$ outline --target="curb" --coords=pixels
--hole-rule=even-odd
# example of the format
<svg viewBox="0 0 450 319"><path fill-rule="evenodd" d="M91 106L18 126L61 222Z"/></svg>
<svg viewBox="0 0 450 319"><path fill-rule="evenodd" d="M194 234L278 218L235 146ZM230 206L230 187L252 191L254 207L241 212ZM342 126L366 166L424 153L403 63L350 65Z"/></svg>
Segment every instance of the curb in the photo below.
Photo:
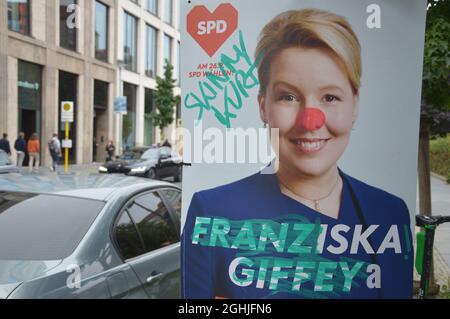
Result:
<svg viewBox="0 0 450 319"><path fill-rule="evenodd" d="M430 175L433 177L438 179L446 183L447 183L447 178L446 178L443 176L436 173L430 171Z"/></svg>

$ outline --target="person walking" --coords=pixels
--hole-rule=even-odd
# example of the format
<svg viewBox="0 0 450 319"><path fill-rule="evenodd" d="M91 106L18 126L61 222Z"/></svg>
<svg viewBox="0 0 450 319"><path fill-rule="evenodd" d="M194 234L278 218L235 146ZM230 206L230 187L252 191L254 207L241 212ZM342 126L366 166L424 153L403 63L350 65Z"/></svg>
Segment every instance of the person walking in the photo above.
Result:
<svg viewBox="0 0 450 319"><path fill-rule="evenodd" d="M172 148L172 146L168 140L166 138L164 142L162 145L163 147L167 147Z"/></svg>
<svg viewBox="0 0 450 319"><path fill-rule="evenodd" d="M114 142L111 140L109 140L108 145L107 143L105 150L106 148L107 156L106 161L112 161L114 156L115 150Z"/></svg>
<svg viewBox="0 0 450 319"><path fill-rule="evenodd" d="M27 150L29 154L29 167L30 173L33 169L33 162L34 164L35 170L38 170L39 166L40 158L40 144L37 133L33 133L28 142L27 149Z"/></svg>
<svg viewBox="0 0 450 319"><path fill-rule="evenodd" d="M56 172L57 167L58 165L59 159L62 155L61 148L61 144L59 139L58 138L58 134L54 133L51 139L48 144L49 144L49 147L52 160L52 165L50 166L50 170Z"/></svg>
<svg viewBox="0 0 450 319"><path fill-rule="evenodd" d="M4 151L9 155L7 156L11 156L10 144L7 138L8 136L8 134L7 133L3 133L3 137L4 138L0 139L0 149Z"/></svg>
<svg viewBox="0 0 450 319"><path fill-rule="evenodd" d="M14 143L14 147L16 151L17 155L17 165L18 167L22 167L25 154L27 150L27 147L25 139L25 133L20 131L19 136Z"/></svg>

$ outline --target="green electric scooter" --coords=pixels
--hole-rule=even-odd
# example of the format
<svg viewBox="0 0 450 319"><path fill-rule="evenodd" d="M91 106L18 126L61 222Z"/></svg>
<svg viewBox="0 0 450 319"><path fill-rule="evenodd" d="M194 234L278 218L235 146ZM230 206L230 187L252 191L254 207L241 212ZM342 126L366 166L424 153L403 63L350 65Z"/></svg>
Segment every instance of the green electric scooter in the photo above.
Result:
<svg viewBox="0 0 450 319"><path fill-rule="evenodd" d="M433 257L433 247L436 227L443 223L450 222L450 216L432 216L416 215L416 226L421 227L421 231L417 233L417 251L415 265L417 271L421 276L418 299L425 299L427 298L430 281L431 268Z"/></svg>

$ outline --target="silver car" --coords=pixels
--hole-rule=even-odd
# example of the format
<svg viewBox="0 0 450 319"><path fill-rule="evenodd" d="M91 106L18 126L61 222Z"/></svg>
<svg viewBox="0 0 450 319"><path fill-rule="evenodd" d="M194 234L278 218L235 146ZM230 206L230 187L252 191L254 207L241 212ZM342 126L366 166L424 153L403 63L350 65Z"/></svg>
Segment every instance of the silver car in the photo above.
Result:
<svg viewBox="0 0 450 319"><path fill-rule="evenodd" d="M58 177L24 176L0 185L0 222L0 299L31 298L179 298L180 280L180 246L179 242L180 226L181 189L169 183L144 179L106 175L72 176ZM41 192L31 191L35 183Z"/></svg>
<svg viewBox="0 0 450 319"><path fill-rule="evenodd" d="M0 174L5 173L14 173L19 172L19 168L15 165L13 165L7 153L2 150L0 150Z"/></svg>

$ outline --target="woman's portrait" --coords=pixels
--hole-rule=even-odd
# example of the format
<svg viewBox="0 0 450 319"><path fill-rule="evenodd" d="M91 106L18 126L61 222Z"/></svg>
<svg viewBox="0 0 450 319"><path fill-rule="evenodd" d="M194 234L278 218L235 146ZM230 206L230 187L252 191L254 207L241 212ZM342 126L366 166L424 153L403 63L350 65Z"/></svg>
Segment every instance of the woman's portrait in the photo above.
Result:
<svg viewBox="0 0 450 319"><path fill-rule="evenodd" d="M260 32L254 54L259 82L257 101L253 101L259 110L261 125L278 131L278 145L273 164L273 174L257 173L228 184L195 193L190 203L182 237L182 297L187 298L412 298L413 256L409 213L405 202L395 195L356 179L339 167L338 162L346 151L361 107L360 96L362 69L361 45L357 35L345 17L328 11L316 9L282 11L266 24Z"/></svg>

